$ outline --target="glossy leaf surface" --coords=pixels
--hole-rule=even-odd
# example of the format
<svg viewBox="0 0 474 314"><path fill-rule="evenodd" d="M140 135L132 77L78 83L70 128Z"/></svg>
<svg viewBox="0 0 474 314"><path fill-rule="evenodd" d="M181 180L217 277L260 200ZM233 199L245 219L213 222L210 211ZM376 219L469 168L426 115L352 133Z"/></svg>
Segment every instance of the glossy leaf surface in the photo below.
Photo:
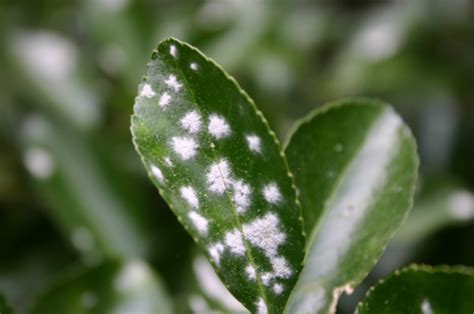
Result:
<svg viewBox="0 0 474 314"><path fill-rule="evenodd" d="M170 300L162 285L161 281L145 263L139 260L132 260L125 263L109 262L100 266L68 275L57 282L43 295L39 298L32 312L33 314L62 313L74 314L91 313L103 314L108 313L161 313L165 314L172 313L172 308Z"/></svg>
<svg viewBox="0 0 474 314"><path fill-rule="evenodd" d="M343 291L350 292L367 274L373 267L397 228L406 217L412 203L418 163L414 140L399 116L388 106L380 102L369 100L345 100L319 110L301 123L292 136L286 149L286 153L300 193L308 241L305 265L287 308L289 313L323 313L334 312L338 298Z"/></svg>
<svg viewBox="0 0 474 314"><path fill-rule="evenodd" d="M422 314L445 313L474 313L474 271L472 268L458 267L451 268L445 267L432 267L421 265L413 265L400 271L397 271L371 288L364 300L357 306L357 313L361 314L378 313L418 313Z"/></svg>
<svg viewBox="0 0 474 314"><path fill-rule="evenodd" d="M279 144L262 115L251 100L223 70L195 49L174 39L166 39L154 51L135 103L132 128L135 145L150 176L162 195L183 225L209 257L222 280L233 294L252 312L281 312L299 273L304 253L304 240L300 209L291 176Z"/></svg>

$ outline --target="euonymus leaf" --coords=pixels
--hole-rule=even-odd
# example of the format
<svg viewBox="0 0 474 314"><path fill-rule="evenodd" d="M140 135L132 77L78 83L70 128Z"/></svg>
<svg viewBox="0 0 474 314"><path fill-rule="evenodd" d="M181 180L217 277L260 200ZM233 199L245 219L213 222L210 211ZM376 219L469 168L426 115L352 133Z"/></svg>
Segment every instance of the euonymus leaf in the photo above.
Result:
<svg viewBox="0 0 474 314"><path fill-rule="evenodd" d="M172 308L170 300L160 280L147 264L139 260L132 260L123 263L109 262L90 269L83 269L78 272L68 274L57 281L38 299L31 313L36 314L43 314L64 313L72 314L137 313L161 313L165 314L172 313Z"/></svg>
<svg viewBox="0 0 474 314"><path fill-rule="evenodd" d="M11 308L7 303L3 295L0 294L0 314L13 314L13 310Z"/></svg>
<svg viewBox="0 0 474 314"><path fill-rule="evenodd" d="M232 293L251 311L275 313L282 310L299 273L304 253L304 239L301 214L292 179L279 144L267 123L252 101L222 69L195 49L174 39L166 39L154 51L136 101L132 121L132 131L136 147L153 181L182 224L205 251L223 281Z"/></svg>
<svg viewBox="0 0 474 314"><path fill-rule="evenodd" d="M418 165L415 143L407 127L390 107L373 100L345 100L317 111L301 123L292 136L286 149L286 153L298 187L302 204L306 232L309 236L307 244L307 254L303 271L288 304L288 313L325 313L334 311L338 297L343 291L350 292L366 275L374 265L397 228L405 218L411 206Z"/></svg>
<svg viewBox="0 0 474 314"><path fill-rule="evenodd" d="M423 265L413 265L400 271L397 271L381 281L369 290L365 298L358 306L356 312L360 314L367 313L418 313L425 314L448 313L474 313L474 269L463 267L456 267L450 268L445 266L437 267L431 267Z"/></svg>

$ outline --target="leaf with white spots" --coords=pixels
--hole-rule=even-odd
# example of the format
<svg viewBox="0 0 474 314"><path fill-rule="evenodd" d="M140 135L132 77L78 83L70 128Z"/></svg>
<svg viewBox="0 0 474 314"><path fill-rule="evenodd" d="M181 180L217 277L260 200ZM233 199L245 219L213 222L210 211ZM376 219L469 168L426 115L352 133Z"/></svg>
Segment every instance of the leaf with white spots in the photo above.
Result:
<svg viewBox="0 0 474 314"><path fill-rule="evenodd" d="M167 314L173 312L171 299L158 276L147 264L140 260L130 260L125 262L108 262L92 268L85 268L59 277L37 300L31 312L33 314L56 313L75 313L79 314L94 313L159 313Z"/></svg>
<svg viewBox="0 0 474 314"><path fill-rule="evenodd" d="M232 293L252 312L278 313L282 311L299 274L304 253L304 238L301 214L292 178L279 144L267 123L252 101L222 69L195 49L174 39L169 39L162 42L154 52L145 78L139 89L148 84L156 95L150 98L139 94L136 100L132 122L132 131L136 147L153 181L182 224L208 256L220 277ZM161 99L166 92L170 97L165 108L160 105Z"/></svg>
<svg viewBox="0 0 474 314"><path fill-rule="evenodd" d="M418 161L414 139L400 117L388 106L377 101L362 100L347 100L319 109L302 122L293 134L286 150L290 166L295 176L303 211L305 230L308 235L306 263L286 309L288 313L332 313L335 309L338 298L344 292L350 293L365 277L375 264L395 232L406 217L411 207L417 173Z"/></svg>
<svg viewBox="0 0 474 314"><path fill-rule="evenodd" d="M412 265L404 269L395 272L382 280L370 289L363 301L360 302L357 308L357 314L400 313L416 313L425 314L448 313L474 313L474 268L458 266L452 267L442 266L432 267L424 265Z"/></svg>

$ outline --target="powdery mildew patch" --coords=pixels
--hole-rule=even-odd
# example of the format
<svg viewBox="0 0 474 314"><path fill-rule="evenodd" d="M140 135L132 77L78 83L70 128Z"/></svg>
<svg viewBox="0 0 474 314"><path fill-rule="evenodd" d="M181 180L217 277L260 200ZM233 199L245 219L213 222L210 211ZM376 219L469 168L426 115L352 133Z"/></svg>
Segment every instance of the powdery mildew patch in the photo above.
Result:
<svg viewBox="0 0 474 314"><path fill-rule="evenodd" d="M243 180L233 181L233 193L232 197L235 204L237 213L241 214L245 212L250 205L250 199L251 189L249 185L243 182Z"/></svg>
<svg viewBox="0 0 474 314"><path fill-rule="evenodd" d="M225 159L220 159L218 162L211 164L207 173L206 176L208 187L209 190L218 194L223 194L226 189L232 184L231 176L231 172L228 161Z"/></svg>
<svg viewBox="0 0 474 314"><path fill-rule="evenodd" d="M197 133L200 129L201 125L201 117L197 111L193 110L184 115L184 117L180 119L180 124L182 128L192 134L193 134Z"/></svg>
<svg viewBox="0 0 474 314"><path fill-rule="evenodd" d="M224 251L224 249L225 249L223 244L219 242L217 242L209 247L208 251L212 259L213 259L217 266L221 265L220 264L220 261L221 255Z"/></svg>
<svg viewBox="0 0 474 314"><path fill-rule="evenodd" d="M208 220L196 212L195 211L191 211L188 215L191 221L200 234L206 236L208 233Z"/></svg>
<svg viewBox="0 0 474 314"><path fill-rule="evenodd" d="M272 288L275 294L280 295L283 291L283 286L281 284L277 283L275 283Z"/></svg>
<svg viewBox="0 0 474 314"><path fill-rule="evenodd" d="M165 164L169 167L174 167L174 165L169 156L165 156L164 159Z"/></svg>
<svg viewBox="0 0 474 314"><path fill-rule="evenodd" d="M234 231L230 231L226 233L225 238L225 244L229 249L234 254L242 256L245 255L245 246L244 246L241 232L237 229L232 230Z"/></svg>
<svg viewBox="0 0 474 314"><path fill-rule="evenodd" d="M151 87L148 83L144 83L142 87L140 93L140 97L144 97L149 99L155 96L155 93Z"/></svg>
<svg viewBox="0 0 474 314"><path fill-rule="evenodd" d="M249 149L254 152L261 153L261 138L254 134L250 135L247 135L246 138L247 144Z"/></svg>
<svg viewBox="0 0 474 314"><path fill-rule="evenodd" d="M174 92L179 92L182 87L182 85L177 79L175 75L169 75L168 79L166 81L165 79L165 84L170 88L174 90Z"/></svg>
<svg viewBox="0 0 474 314"><path fill-rule="evenodd" d="M219 139L224 138L230 135L231 131L230 127L225 118L219 115L215 114L211 114L209 117L208 131L214 138Z"/></svg>
<svg viewBox="0 0 474 314"><path fill-rule="evenodd" d="M177 57L177 49L175 45L171 45L170 47L170 51L169 51L171 55L175 58Z"/></svg>
<svg viewBox="0 0 474 314"><path fill-rule="evenodd" d="M282 197L278 187L273 181L272 183L268 184L264 186L262 191L265 199L268 203L273 204L277 204L281 201Z"/></svg>
<svg viewBox="0 0 474 314"><path fill-rule="evenodd" d="M279 230L279 220L276 214L270 212L261 218L258 218L249 223L243 225L243 232L245 237L252 245L263 250L266 256L272 259L277 256L277 251L279 246L284 243L286 239L286 235Z"/></svg>
<svg viewBox="0 0 474 314"><path fill-rule="evenodd" d="M198 64L194 62L190 64L190 68L195 71L197 71L199 66L198 65Z"/></svg>
<svg viewBox="0 0 474 314"><path fill-rule="evenodd" d="M159 102L158 100L158 105L163 109L165 109L170 105L171 101L171 96L166 92L164 92L160 97Z"/></svg>
<svg viewBox="0 0 474 314"><path fill-rule="evenodd" d="M267 314L268 312L268 310L265 301L264 302L263 298L258 298L260 299L256 302L257 310L257 314Z"/></svg>
<svg viewBox="0 0 474 314"><path fill-rule="evenodd" d="M252 265L248 264L250 265L246 266L245 271L249 280L255 281L256 279L256 272L255 268Z"/></svg>
<svg viewBox="0 0 474 314"><path fill-rule="evenodd" d="M157 166L153 165L151 165L151 171L154 177L161 183L163 183L165 178L161 170Z"/></svg>
<svg viewBox="0 0 474 314"><path fill-rule="evenodd" d="M180 192L181 196L188 204L190 206L193 208L198 208L199 206L199 201L196 193L194 189L190 186L184 186L180 188Z"/></svg>
<svg viewBox="0 0 474 314"><path fill-rule="evenodd" d="M198 149L198 145L195 141L195 140L189 137L173 137L171 140L171 145L176 154L178 154L182 160L187 160L193 157L196 153L197 147Z"/></svg>

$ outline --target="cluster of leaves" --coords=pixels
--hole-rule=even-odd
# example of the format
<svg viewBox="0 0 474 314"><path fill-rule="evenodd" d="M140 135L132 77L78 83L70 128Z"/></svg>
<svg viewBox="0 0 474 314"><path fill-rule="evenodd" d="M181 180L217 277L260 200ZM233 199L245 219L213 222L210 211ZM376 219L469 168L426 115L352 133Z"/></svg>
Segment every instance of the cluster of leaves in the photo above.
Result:
<svg viewBox="0 0 474 314"><path fill-rule="evenodd" d="M136 93L136 84L157 38L176 36L194 44L216 60L248 90L280 139L285 138L292 123L315 106L344 95L367 95L391 102L413 131L417 140L421 163L415 206L374 269L350 296L342 294L337 312L351 312L369 287L395 269L413 262L450 265L474 263L472 245L474 213L472 188L474 183L472 132L474 118L472 84L474 45L473 4L467 1L444 1L350 2L345 0L284 2L278 1L150 1L146 0L78 1L6 1L0 2L0 63L2 67L0 78L0 257L0 290L17 313L26 313L61 300L60 312L121 312L143 303L159 306L151 300L171 300L175 312L226 310L239 313L243 308L214 276L205 258L196 254L195 246L149 183L130 140L129 125L130 106ZM140 288L123 290L115 282L122 272L112 266L119 259L119 265L141 265L154 271L136 272L164 289L151 289L152 295ZM311 238L311 217L302 203L307 244ZM309 196L328 198L324 180ZM331 169L321 169L321 175L335 176ZM291 161L289 166L297 181L297 171ZM152 312L166 313L167 309L157 307ZM325 282L322 286L329 287L341 283ZM85 275L97 269L94 276Z"/></svg>
<svg viewBox="0 0 474 314"><path fill-rule="evenodd" d="M250 311L259 313L304 312L333 313L340 295L344 292L351 292L364 278L374 265L397 228L404 220L412 205L418 165L415 143L409 130L389 106L378 101L363 99L349 99L325 106L301 122L290 137L284 154L263 116L252 101L222 69L195 49L175 39L169 39L162 42L154 52L135 104L132 128L136 147L151 178L182 224L207 255L226 286ZM415 267L398 279L390 279L372 292L369 299L358 307L363 312L377 313L383 307L377 303L386 296L382 289L397 289L397 283L387 286L392 281L401 281L400 289L404 290L402 278L408 277L415 292L418 273ZM390 302L390 309L394 311L411 310L432 306L429 292L421 304L418 297L404 302ZM457 299L446 297L435 308L457 307L469 309L471 300L463 294ZM472 270L458 276L469 286L473 284ZM425 271L421 286L438 276ZM440 277L456 278L445 271Z"/></svg>

